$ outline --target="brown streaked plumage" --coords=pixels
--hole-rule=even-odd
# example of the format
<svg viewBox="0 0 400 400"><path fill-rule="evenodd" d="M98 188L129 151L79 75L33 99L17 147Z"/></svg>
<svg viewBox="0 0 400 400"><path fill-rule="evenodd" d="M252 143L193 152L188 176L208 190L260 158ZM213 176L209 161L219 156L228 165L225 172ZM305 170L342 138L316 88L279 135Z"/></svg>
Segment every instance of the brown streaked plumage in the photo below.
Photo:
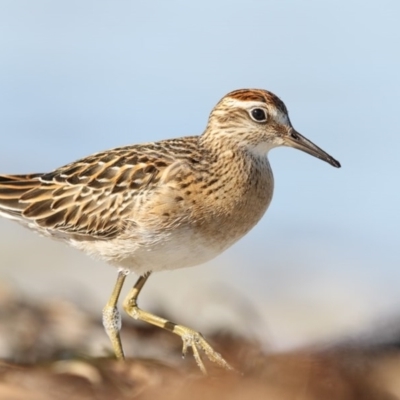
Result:
<svg viewBox="0 0 400 400"><path fill-rule="evenodd" d="M234 91L229 94L230 97L241 101L254 101L263 102L267 104L272 104L282 112L287 114L287 110L285 104L274 94L270 92L263 90L255 89L251 90L245 89L240 89L235 91Z"/></svg>
<svg viewBox="0 0 400 400"><path fill-rule="evenodd" d="M124 309L133 317L167 329L180 336L183 341L183 353L190 346L201 371L206 372L198 350L204 351L209 359L226 368L231 368L223 358L213 350L199 333L141 310L137 305L137 298L151 272L197 265L215 257L242 237L258 222L269 206L273 192L273 176L267 157L268 151L274 147L285 145L300 149L337 167L339 163L292 128L284 102L268 91L254 89L244 89L228 93L211 112L206 129L202 135L123 147L95 154L59 168L49 173L25 175L0 175L0 214L44 235L61 240L89 254L105 260L119 268L118 278L112 295L103 311L103 322L117 358L125 358L119 336L120 320L117 304L119 294L128 272L133 270L141 276L124 302Z"/></svg>

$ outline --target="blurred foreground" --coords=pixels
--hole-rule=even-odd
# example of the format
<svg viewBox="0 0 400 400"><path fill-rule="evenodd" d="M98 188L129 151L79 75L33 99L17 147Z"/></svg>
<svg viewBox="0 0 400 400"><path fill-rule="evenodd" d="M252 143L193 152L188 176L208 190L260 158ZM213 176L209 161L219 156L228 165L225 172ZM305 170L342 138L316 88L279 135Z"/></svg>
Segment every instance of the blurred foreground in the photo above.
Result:
<svg viewBox="0 0 400 400"><path fill-rule="evenodd" d="M0 286L0 355L2 360L0 364L0 400L29 399L33 400L94 399L188 399L245 399L341 399L400 399L400 350L394 345L344 345L322 349L309 348L281 354L266 354L259 344L237 336L233 332L217 333L208 336L209 340L240 373L226 373L216 368L205 360L210 376L202 376L190 355L184 361L180 356L181 340L168 332L128 320L124 321L122 339L129 357L126 362L120 362L106 357L110 345L101 325L100 319L80 310L75 304L62 300L52 300L40 302L22 298L15 290L5 285Z"/></svg>

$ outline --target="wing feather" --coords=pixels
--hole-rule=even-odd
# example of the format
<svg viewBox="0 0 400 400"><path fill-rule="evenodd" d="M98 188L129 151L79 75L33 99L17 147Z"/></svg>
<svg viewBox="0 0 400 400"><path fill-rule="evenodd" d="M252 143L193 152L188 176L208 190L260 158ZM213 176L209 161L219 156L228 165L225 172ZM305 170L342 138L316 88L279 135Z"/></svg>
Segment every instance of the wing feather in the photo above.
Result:
<svg viewBox="0 0 400 400"><path fill-rule="evenodd" d="M49 173L24 175L0 175L0 213L4 216L14 219L29 227L36 226L39 231L58 237L73 237L79 239L111 239L122 233L128 224L135 224L135 217L132 212L136 199L140 197L140 205L143 201L143 192L146 198L157 192L157 187L168 184L171 178L193 161L193 155L197 150L197 137L185 138L184 146L177 140L172 140L141 145L123 147L96 154L66 165ZM192 147L189 158L186 146ZM198 155L196 163L201 162Z"/></svg>

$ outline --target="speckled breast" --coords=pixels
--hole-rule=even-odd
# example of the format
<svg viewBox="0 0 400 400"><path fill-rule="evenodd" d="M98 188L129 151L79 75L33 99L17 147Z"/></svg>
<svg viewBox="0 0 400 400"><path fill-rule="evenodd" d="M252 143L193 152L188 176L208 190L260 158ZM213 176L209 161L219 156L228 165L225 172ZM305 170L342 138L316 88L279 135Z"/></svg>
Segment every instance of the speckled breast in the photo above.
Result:
<svg viewBox="0 0 400 400"><path fill-rule="evenodd" d="M246 179L240 178L233 179L227 185L224 195L221 193L210 193L206 201L208 205L203 211L203 215L197 220L200 221L198 227L200 232L206 238L210 245L216 247L221 252L233 244L242 237L254 227L262 217L266 211L272 199L274 184L273 175L268 160L264 158L253 164L247 173Z"/></svg>

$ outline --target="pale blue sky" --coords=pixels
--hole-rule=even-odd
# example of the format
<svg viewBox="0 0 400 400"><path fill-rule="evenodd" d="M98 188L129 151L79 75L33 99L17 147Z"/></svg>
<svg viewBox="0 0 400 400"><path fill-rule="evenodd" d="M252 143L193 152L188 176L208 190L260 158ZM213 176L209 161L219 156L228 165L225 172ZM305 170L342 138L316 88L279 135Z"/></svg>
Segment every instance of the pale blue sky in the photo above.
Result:
<svg viewBox="0 0 400 400"><path fill-rule="evenodd" d="M4 173L42 172L97 151L121 145L203 132L211 108L224 94L236 88L257 87L273 91L287 104L294 127L342 163L342 169L338 170L306 154L290 149L272 150L270 157L276 180L275 196L267 215L252 233L221 259L224 264L232 262L232 276L260 293L277 291L282 298L300 289L299 298L306 296L316 287L323 288L309 302L318 302L330 289L339 300L343 291L352 294L368 308L367 292L379 306L376 312L400 309L399 190L399 161L400 132L398 118L400 101L400 30L399 25L400 5L399 1L269 1L265 0L229 1L41 1L2 0L0 4L0 130L2 139L0 169Z"/></svg>

